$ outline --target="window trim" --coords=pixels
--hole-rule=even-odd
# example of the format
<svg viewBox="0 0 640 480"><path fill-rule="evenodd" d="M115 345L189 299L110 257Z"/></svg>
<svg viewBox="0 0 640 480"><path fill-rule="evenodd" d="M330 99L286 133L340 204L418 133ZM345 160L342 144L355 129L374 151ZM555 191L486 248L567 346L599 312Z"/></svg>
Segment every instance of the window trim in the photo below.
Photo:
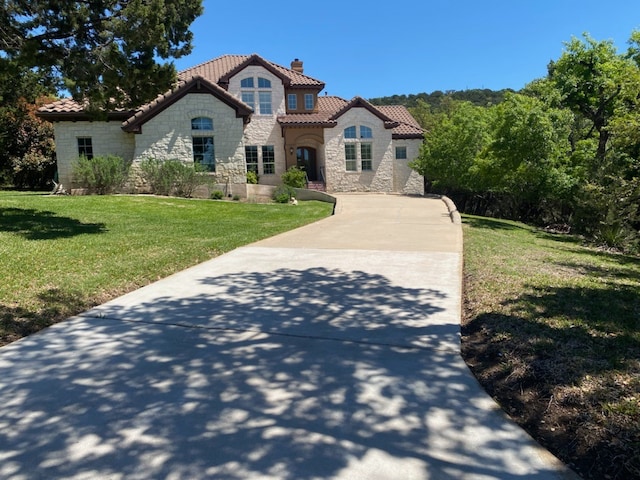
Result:
<svg viewBox="0 0 640 480"><path fill-rule="evenodd" d="M247 172L252 171L259 175L259 166L258 145L245 145L245 160ZM250 158L255 161L249 162ZM251 156L249 152L252 152Z"/></svg>
<svg viewBox="0 0 640 480"><path fill-rule="evenodd" d="M406 160L408 157L407 147L405 146L396 146L395 149L395 159L400 160ZM399 151L404 151L403 156L398 155Z"/></svg>
<svg viewBox="0 0 640 480"><path fill-rule="evenodd" d="M290 110L297 110L297 94L293 94L289 93L287 96L287 108Z"/></svg>
<svg viewBox="0 0 640 480"><path fill-rule="evenodd" d="M304 94L304 106L305 110L310 111L314 110L315 106L315 102L314 95L312 94L308 93Z"/></svg>
<svg viewBox="0 0 640 480"><path fill-rule="evenodd" d="M92 137L90 136L77 136L76 141L78 152L78 157L84 157L90 160L94 158L93 146Z"/></svg>
<svg viewBox="0 0 640 480"><path fill-rule="evenodd" d="M192 135L192 147L193 163L202 165L205 169L206 172L212 173L216 173L216 164L217 164L215 152L215 140L213 135ZM205 162L206 151L196 153L196 144L204 140L211 140L211 162ZM206 143L198 146L201 147L207 147ZM200 160L196 157L200 155L203 157Z"/></svg>
<svg viewBox="0 0 640 480"><path fill-rule="evenodd" d="M263 175L275 175L275 145L264 145L261 147L262 157L262 167ZM269 166L269 171L267 171L267 166Z"/></svg>

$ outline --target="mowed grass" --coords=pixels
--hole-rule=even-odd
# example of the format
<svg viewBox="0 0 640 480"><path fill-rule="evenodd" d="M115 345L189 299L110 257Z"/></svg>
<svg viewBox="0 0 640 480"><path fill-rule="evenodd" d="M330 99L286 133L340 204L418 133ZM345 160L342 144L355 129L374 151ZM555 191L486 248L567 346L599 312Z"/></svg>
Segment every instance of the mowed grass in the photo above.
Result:
<svg viewBox="0 0 640 480"><path fill-rule="evenodd" d="M466 216L464 220L465 266L465 318L463 324L463 355L480 381L510 415L520 423L539 441L586 478L601 479L621 479L640 478L640 258L584 247L579 238L551 234L514 222Z"/></svg>
<svg viewBox="0 0 640 480"><path fill-rule="evenodd" d="M275 204L258 204L145 196L60 196L8 191L0 192L0 345L10 342L105 301L238 247L318 220L331 214L332 205L320 202L300 202L298 206Z"/></svg>

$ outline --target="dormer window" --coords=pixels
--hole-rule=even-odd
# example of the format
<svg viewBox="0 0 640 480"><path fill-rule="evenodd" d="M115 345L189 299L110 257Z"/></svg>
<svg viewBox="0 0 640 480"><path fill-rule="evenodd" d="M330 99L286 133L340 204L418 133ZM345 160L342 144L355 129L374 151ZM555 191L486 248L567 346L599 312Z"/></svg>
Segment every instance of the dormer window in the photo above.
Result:
<svg viewBox="0 0 640 480"><path fill-rule="evenodd" d="M314 95L312 94L305 94L304 96L305 106L305 110L313 110L315 105L314 104Z"/></svg>
<svg viewBox="0 0 640 480"><path fill-rule="evenodd" d="M257 76L257 81L252 77L248 77L241 80L240 84L241 88L241 98L243 102L247 104L259 115L272 115L272 103L271 80ZM255 87L257 83L257 88Z"/></svg>

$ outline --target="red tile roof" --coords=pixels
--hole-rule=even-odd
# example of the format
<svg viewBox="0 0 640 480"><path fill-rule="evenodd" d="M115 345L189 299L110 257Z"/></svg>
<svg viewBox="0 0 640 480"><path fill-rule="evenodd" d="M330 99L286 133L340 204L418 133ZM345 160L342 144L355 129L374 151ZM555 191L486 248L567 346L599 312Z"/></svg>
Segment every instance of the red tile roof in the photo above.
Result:
<svg viewBox="0 0 640 480"><path fill-rule="evenodd" d="M325 84L313 78L266 60L256 54L252 55L224 55L185 70L179 72L178 77L184 79L197 75L205 78L214 83L225 83L232 74L248 65L262 65L269 69L275 74L284 80L289 88L315 88L320 90L324 88Z"/></svg>
<svg viewBox="0 0 640 480"><path fill-rule="evenodd" d="M230 105L247 121L251 110L248 106L229 94L224 88L232 75L249 65L261 65L283 80L287 88L298 88L311 89L321 91L324 87L324 83L301 73L266 60L256 54L251 55L224 55L179 72L176 86L140 108L135 110L119 109L109 113L109 120L124 120L123 127L127 131L136 131L140 125L190 90L201 79L205 89ZM277 121L284 126L307 126L330 127L337 125L337 118L351 108L363 107L368 109L385 123L386 128L390 128L394 138L423 138L424 131L404 106L375 106L360 97L355 97L350 101L334 96L318 96L318 111L311 113L298 113L279 116ZM42 106L38 111L39 115L50 120L80 120L88 117L85 112L84 105L67 98Z"/></svg>

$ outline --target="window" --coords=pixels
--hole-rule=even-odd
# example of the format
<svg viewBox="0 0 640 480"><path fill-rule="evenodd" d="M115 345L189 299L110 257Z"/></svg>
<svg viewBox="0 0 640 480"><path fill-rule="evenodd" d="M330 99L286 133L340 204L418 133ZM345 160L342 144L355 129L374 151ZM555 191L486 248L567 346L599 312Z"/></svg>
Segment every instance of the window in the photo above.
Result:
<svg viewBox="0 0 640 480"><path fill-rule="evenodd" d="M254 112L260 115L272 115L272 107L271 80L257 76L257 83L253 77L241 79L241 97L242 101L250 106Z"/></svg>
<svg viewBox="0 0 640 480"><path fill-rule="evenodd" d="M288 100L288 109L291 110L296 110L297 108L297 95L295 94L288 94L287 98Z"/></svg>
<svg viewBox="0 0 640 480"><path fill-rule="evenodd" d="M305 109L308 110L313 110L314 108L314 95L312 94L306 94L304 95L305 105Z"/></svg>
<svg viewBox="0 0 640 480"><path fill-rule="evenodd" d="M252 171L258 174L258 146L245 146L246 167L248 172Z"/></svg>
<svg viewBox="0 0 640 480"><path fill-rule="evenodd" d="M271 92L264 92L260 91L259 94L260 114L267 115L272 113L271 98Z"/></svg>
<svg viewBox="0 0 640 480"><path fill-rule="evenodd" d="M258 80L258 88L263 89L263 88L267 88L269 89L271 88L271 84L270 80L263 78L259 77Z"/></svg>
<svg viewBox="0 0 640 480"><path fill-rule="evenodd" d="M395 155L396 159L407 159L407 147L405 146L397 146L395 150L396 154Z"/></svg>
<svg viewBox="0 0 640 480"><path fill-rule="evenodd" d="M215 172L216 167L215 163L214 142L213 137L200 136L192 137L193 145L193 155L194 163L199 164L203 167L205 171Z"/></svg>
<svg viewBox="0 0 640 480"><path fill-rule="evenodd" d="M345 161L346 159L345 167L346 171L357 171L357 162L356 143L349 143L345 145Z"/></svg>
<svg viewBox="0 0 640 480"><path fill-rule="evenodd" d="M263 174L275 174L275 161L274 146L262 146L262 154L263 170Z"/></svg>
<svg viewBox="0 0 640 480"><path fill-rule="evenodd" d="M191 120L191 130L213 130L213 119L206 117L196 117Z"/></svg>
<svg viewBox="0 0 640 480"><path fill-rule="evenodd" d="M344 138L353 139L357 138L356 137L356 128L355 126L351 126L344 129Z"/></svg>
<svg viewBox="0 0 640 480"><path fill-rule="evenodd" d="M78 152L79 156L83 156L88 159L92 159L93 155L92 138L90 137L78 137L77 140Z"/></svg>
<svg viewBox="0 0 640 480"><path fill-rule="evenodd" d="M372 171L372 144L368 143L363 143L360 145L361 149L361 171Z"/></svg>
<svg viewBox="0 0 640 480"><path fill-rule="evenodd" d="M253 92L242 92L241 97L243 102L250 106L255 112L255 97Z"/></svg>
<svg viewBox="0 0 640 480"><path fill-rule="evenodd" d="M373 139L373 133L371 128L363 125L358 126L350 126L344 129L345 149L345 170L350 172L365 171L373 171L373 160L372 143L368 142L361 142L362 139ZM357 136L358 131L360 136ZM359 161L359 169L358 166L358 159Z"/></svg>

